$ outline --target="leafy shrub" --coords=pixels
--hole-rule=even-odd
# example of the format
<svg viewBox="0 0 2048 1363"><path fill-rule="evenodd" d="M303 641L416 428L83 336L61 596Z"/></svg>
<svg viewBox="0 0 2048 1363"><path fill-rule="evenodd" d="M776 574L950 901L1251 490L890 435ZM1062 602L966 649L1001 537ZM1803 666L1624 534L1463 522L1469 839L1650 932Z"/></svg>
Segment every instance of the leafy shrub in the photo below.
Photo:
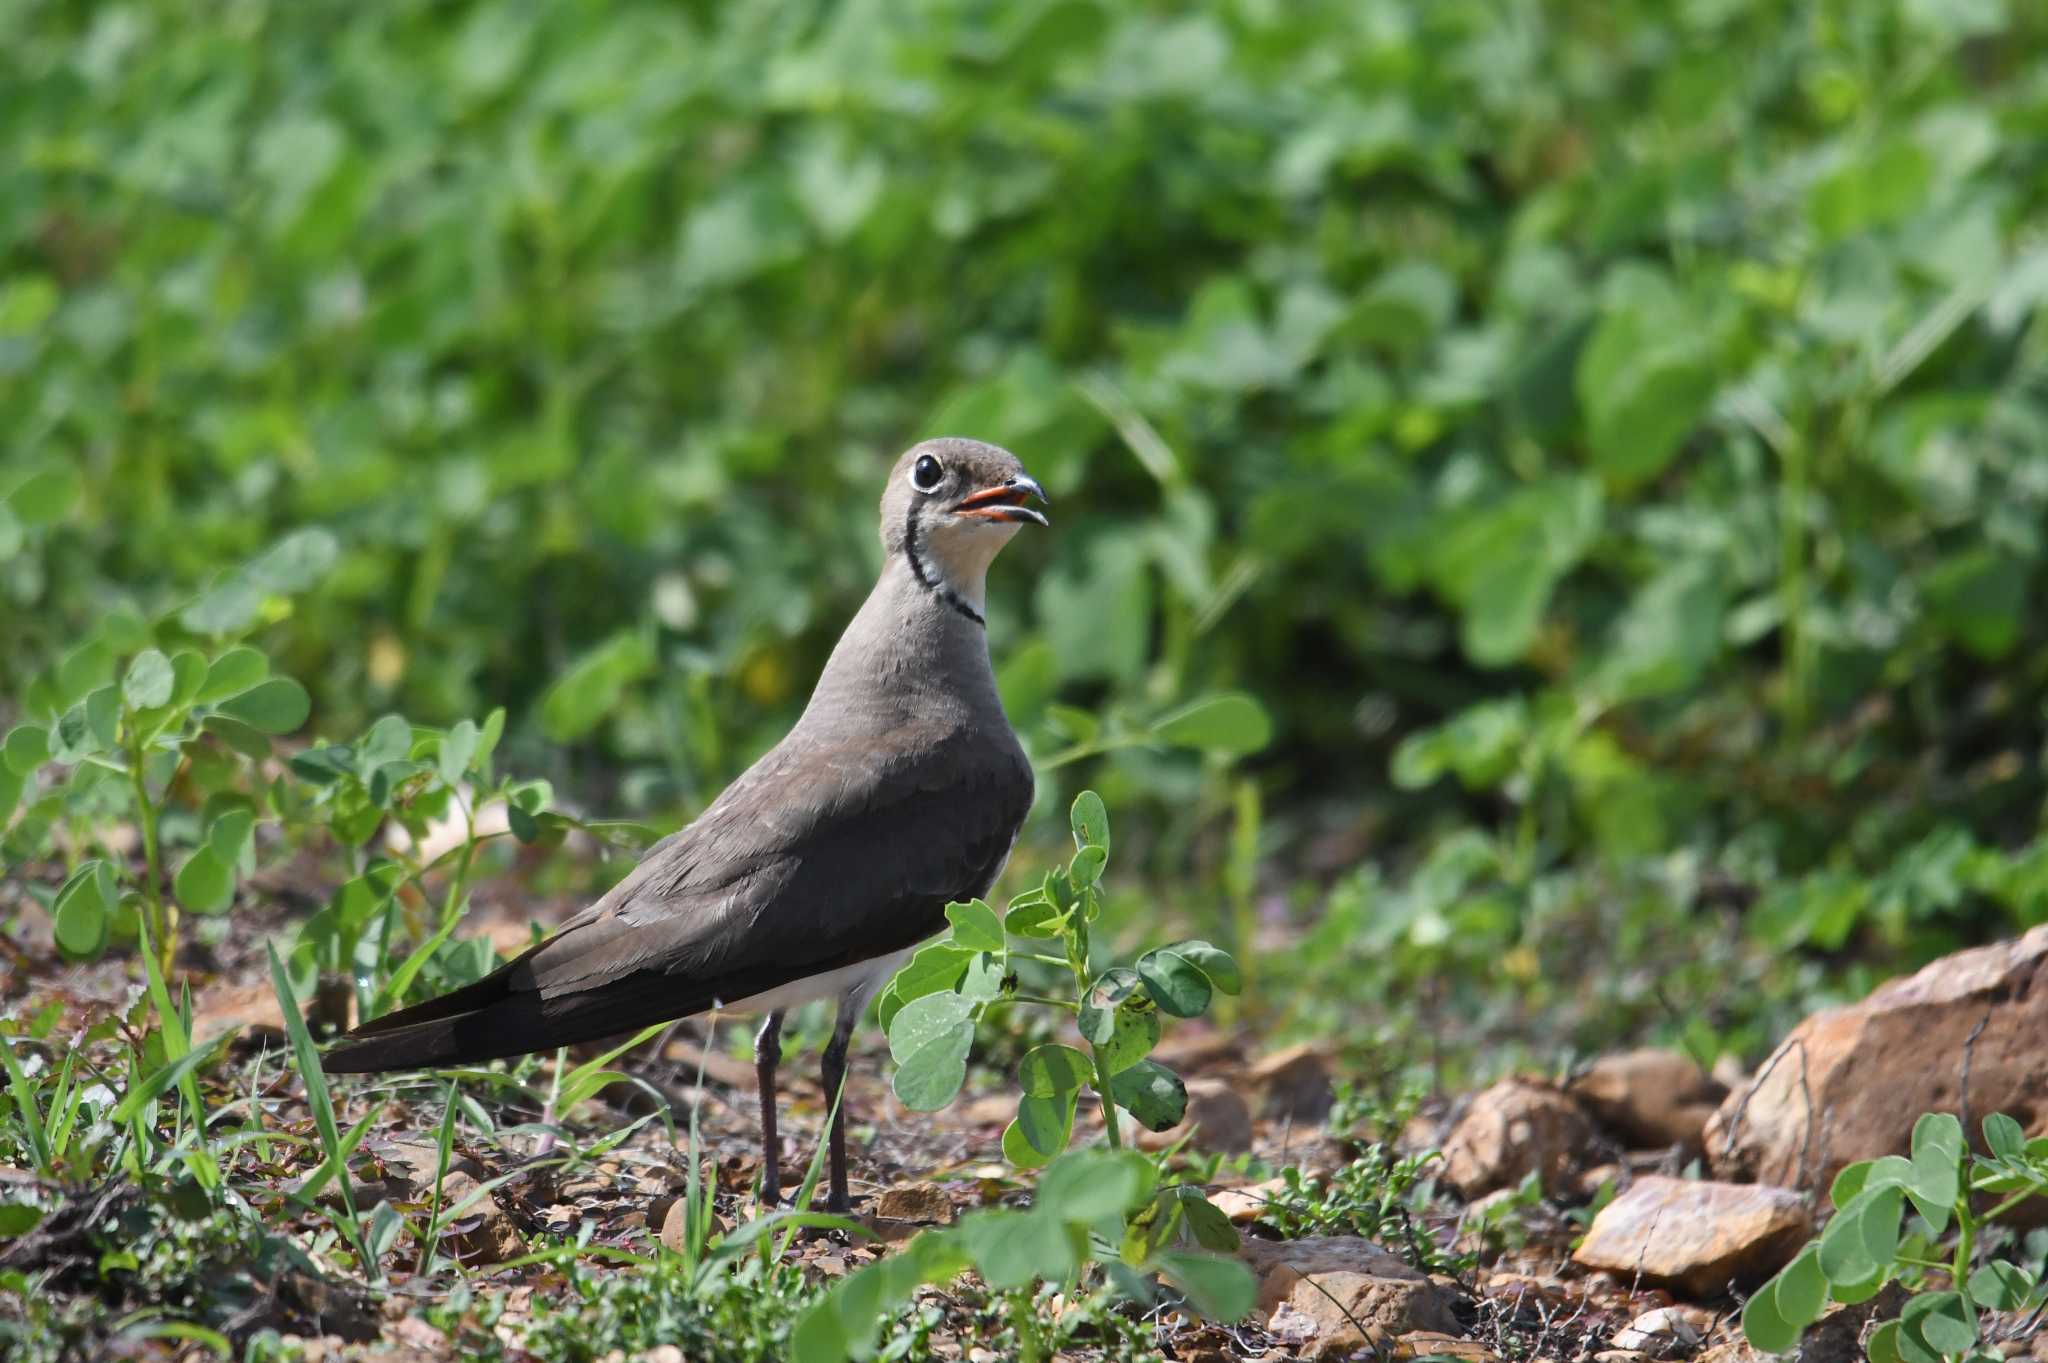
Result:
<svg viewBox="0 0 2048 1363"><path fill-rule="evenodd" d="M1896 1319L1877 1326L1867 1344L1872 1363L1988 1363L2003 1356L1981 1332L1985 1312L2026 1313L2048 1301L2048 1290L2025 1265L1995 1256L1978 1265L1978 1252L2001 1218L2031 1198L2048 1197L2048 1137L2027 1141L2017 1120L1995 1113L1982 1124L1988 1154L1970 1154L1960 1122L1950 1114L1925 1114L1914 1127L1910 1154L1852 1163L1837 1176L1829 1193L1835 1213L1822 1234L1752 1296L1743 1313L1743 1331L1757 1348L1780 1353L1794 1349L1805 1326L1819 1317L1827 1302L1863 1303L1896 1278L1918 1287ZM1948 1262L1936 1262L1936 1247L1954 1226L1954 1247Z"/></svg>
<svg viewBox="0 0 2048 1363"><path fill-rule="evenodd" d="M1090 928L1100 914L1099 883L1109 858L1107 807L1094 791L1083 791L1072 804L1070 824L1077 850L1067 866L1047 872L1040 886L1013 897L1004 915L979 900L948 905L949 932L918 951L881 992L876 1005L896 1062L895 1093L912 1110L936 1110L950 1102L964 1081L977 1018L1011 1005L1045 1006L1073 1014L1087 1053L1060 1042L1043 1043L1025 1054L1019 1066L1020 1105L1002 1140L1005 1157L1022 1169L1044 1166L1067 1148L1081 1092L1092 1087L1103 1107L1107 1141L1119 1145L1120 1109L1150 1130L1163 1131L1180 1122L1187 1106L1186 1086L1171 1070L1146 1057L1161 1038L1163 1016L1193 1017L1205 1012L1216 993L1236 993L1241 983L1232 957L1204 941L1186 941L1148 951L1131 967L1093 967ZM1020 993L1016 971L1028 962L1055 967L1070 980L1063 997ZM1012 937L1057 944L1059 956L1011 946Z"/></svg>

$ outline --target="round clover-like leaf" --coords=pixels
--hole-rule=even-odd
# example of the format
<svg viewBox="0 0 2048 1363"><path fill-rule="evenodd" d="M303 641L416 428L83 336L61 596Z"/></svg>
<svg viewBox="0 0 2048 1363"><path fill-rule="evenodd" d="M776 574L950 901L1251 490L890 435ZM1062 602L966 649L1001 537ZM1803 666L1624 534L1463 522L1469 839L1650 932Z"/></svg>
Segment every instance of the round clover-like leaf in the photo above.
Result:
<svg viewBox="0 0 2048 1363"><path fill-rule="evenodd" d="M2016 1311L2022 1309L2036 1285L2031 1273L2019 1264L2004 1260L1995 1260L1976 1270L1968 1279L1969 1296L1978 1306L1995 1311Z"/></svg>
<svg viewBox="0 0 2048 1363"><path fill-rule="evenodd" d="M1866 1344L1868 1363L1904 1363L1899 1345L1900 1321L1892 1320L1880 1324L1871 1334Z"/></svg>
<svg viewBox="0 0 2048 1363"><path fill-rule="evenodd" d="M1752 1346L1767 1353L1785 1353L1797 1344L1802 1328L1787 1320L1779 1308L1777 1298L1778 1278L1773 1278L1754 1293L1746 1304L1741 1319L1744 1335Z"/></svg>
<svg viewBox="0 0 2048 1363"><path fill-rule="evenodd" d="M1094 1078L1093 1062L1087 1055L1075 1048L1057 1043L1047 1043L1034 1048L1025 1055L1019 1065L1019 1077L1024 1093L1029 1096L1046 1098L1076 1092Z"/></svg>
<svg viewBox="0 0 2048 1363"><path fill-rule="evenodd" d="M1208 1007L1213 990L1208 977L1195 962L1173 946L1148 952L1135 963L1135 968L1147 991L1163 1012L1173 1016L1186 1018L1198 1016Z"/></svg>
<svg viewBox="0 0 2048 1363"><path fill-rule="evenodd" d="M1027 1094L1020 1098L1017 1117L1006 1128L1002 1142L1005 1159L1020 1169L1041 1168L1065 1151L1070 1140L1078 1094L1074 1089L1056 1095L1040 1097Z"/></svg>
<svg viewBox="0 0 2048 1363"><path fill-rule="evenodd" d="M1067 1154L1049 1166L1037 1183L1034 1204L1038 1210L1069 1223L1090 1224L1111 1216L1117 1216L1149 1197L1158 1177L1149 1160L1134 1151L1084 1150Z"/></svg>
<svg viewBox="0 0 2048 1363"><path fill-rule="evenodd" d="M1106 855L1110 847L1109 823L1105 803L1094 790L1084 790L1075 799L1071 808L1070 821L1073 835L1077 848L1100 847Z"/></svg>
<svg viewBox="0 0 2048 1363"><path fill-rule="evenodd" d="M1203 940L1193 940L1178 944L1172 949L1197 965L1208 978L1214 988L1226 994L1237 995L1243 986L1239 967L1231 954Z"/></svg>
<svg viewBox="0 0 2048 1363"><path fill-rule="evenodd" d="M1030 938L1050 938L1058 935L1058 922L1061 912L1042 889L1024 892L1012 899L1004 918L1004 927L1009 934Z"/></svg>
<svg viewBox="0 0 2048 1363"><path fill-rule="evenodd" d="M1171 1249L1155 1255L1151 1265L1185 1297L1199 1313L1214 1320L1235 1321L1249 1314L1256 1302L1256 1285L1248 1268L1239 1260L1212 1253Z"/></svg>
<svg viewBox="0 0 2048 1363"><path fill-rule="evenodd" d="M250 846L253 832L254 811L246 807L231 807L222 811L207 828L207 844L223 864L231 868L237 865Z"/></svg>
<svg viewBox="0 0 2048 1363"><path fill-rule="evenodd" d="M174 878L174 891L180 904L191 913L206 915L222 912L232 904L234 888L234 870L209 846L201 846L180 866Z"/></svg>
<svg viewBox="0 0 2048 1363"><path fill-rule="evenodd" d="M477 725L471 720L463 719L455 723L440 739L436 754L437 768L445 784L455 786L469 770L476 757L480 735Z"/></svg>
<svg viewBox="0 0 2048 1363"><path fill-rule="evenodd" d="M1918 1294L1907 1303L1901 1313L1902 1335L1907 1338L1917 1337L1936 1354L1960 1354L1972 1348L1977 1340L1977 1322L1969 1303L1960 1292L1950 1291Z"/></svg>
<svg viewBox="0 0 2048 1363"><path fill-rule="evenodd" d="M1776 1307L1779 1314L1786 1322L1800 1329L1818 1319L1828 1300L1828 1283L1820 1268L1817 1246L1809 1245L1776 1278Z"/></svg>
<svg viewBox="0 0 2048 1363"><path fill-rule="evenodd" d="M1054 1282L1067 1281L1080 1265L1079 1235L1058 1219L1033 1212L1020 1212L1007 1209L987 1209L970 1214L962 1220L960 1231L979 1274L989 1287L1001 1292L1024 1287L1041 1278Z"/></svg>
<svg viewBox="0 0 2048 1363"><path fill-rule="evenodd" d="M1098 1045L1098 1054L1108 1072L1113 1075L1129 1068L1150 1053L1160 1040L1162 1027L1158 1011L1142 995L1127 1000L1113 1011L1111 1033L1108 1040Z"/></svg>
<svg viewBox="0 0 2048 1363"><path fill-rule="evenodd" d="M1142 981L1135 971L1127 967L1114 967L1105 971L1091 983L1080 1008L1077 1023L1082 1036L1092 1044L1099 1046L1110 1044L1116 1028L1115 1011L1142 986Z"/></svg>
<svg viewBox="0 0 2048 1363"><path fill-rule="evenodd" d="M94 958L105 948L112 911L118 896L112 869L105 861L94 859L81 865L68 879L60 891L54 907L53 928L57 943L67 955L79 958Z"/></svg>
<svg viewBox="0 0 2048 1363"><path fill-rule="evenodd" d="M14 774L25 777L31 774L50 757L50 734L46 727L33 724L19 724L7 733L4 748L4 763Z"/></svg>
<svg viewBox="0 0 2048 1363"><path fill-rule="evenodd" d="M267 734L283 734L292 732L304 724L310 713L310 698L304 687L294 680L286 677L272 677L221 703L219 713Z"/></svg>
<svg viewBox="0 0 2048 1363"><path fill-rule="evenodd" d="M1155 1132L1168 1130L1182 1120L1187 1107L1187 1090L1184 1082L1170 1070L1147 1058L1111 1078L1111 1092L1114 1103L1128 1111L1146 1128Z"/></svg>
<svg viewBox="0 0 2048 1363"><path fill-rule="evenodd" d="M121 686L122 698L132 710L149 710L168 704L173 696L176 678L170 658L158 649L149 648L136 655L123 678Z"/></svg>
<svg viewBox="0 0 2048 1363"><path fill-rule="evenodd" d="M1099 846L1087 846L1078 850L1070 862L1068 872L1069 881L1077 890L1094 886L1099 880L1107 860L1107 851Z"/></svg>
<svg viewBox="0 0 2048 1363"><path fill-rule="evenodd" d="M925 995L906 1003L892 1018L889 1037L892 1055L898 1067L892 1084L898 1097L911 1110L932 1111L945 1106L956 1095L965 1078L967 1056L972 1043L974 1002L955 993L942 992Z"/></svg>
<svg viewBox="0 0 2048 1363"><path fill-rule="evenodd" d="M255 648L243 645L227 649L208 665L203 680L191 698L198 704L216 703L245 693L264 681L269 676L269 664L265 655Z"/></svg>
<svg viewBox="0 0 2048 1363"><path fill-rule="evenodd" d="M1987 1147L1995 1158L2008 1162L2022 1160L2025 1155L2026 1140L2023 1128L2019 1122L2006 1113L1994 1113L1984 1119L1983 1128Z"/></svg>
<svg viewBox="0 0 2048 1363"><path fill-rule="evenodd" d="M1002 923L991 906L979 898L966 902L949 904L944 912L952 928L952 936L955 942L974 951L1000 952L1005 949L1006 940Z"/></svg>

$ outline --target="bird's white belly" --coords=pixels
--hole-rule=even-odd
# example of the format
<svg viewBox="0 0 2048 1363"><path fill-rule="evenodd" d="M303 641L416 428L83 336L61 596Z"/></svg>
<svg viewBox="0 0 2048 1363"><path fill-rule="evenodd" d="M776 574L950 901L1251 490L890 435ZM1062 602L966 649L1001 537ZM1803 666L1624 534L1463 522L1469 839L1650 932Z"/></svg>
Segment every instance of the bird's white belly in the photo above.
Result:
<svg viewBox="0 0 2048 1363"><path fill-rule="evenodd" d="M848 1008L857 1009L905 963L917 948L911 947L898 952L800 979L722 1006L725 1012L764 1013L792 1008L816 1000L830 998L846 999Z"/></svg>

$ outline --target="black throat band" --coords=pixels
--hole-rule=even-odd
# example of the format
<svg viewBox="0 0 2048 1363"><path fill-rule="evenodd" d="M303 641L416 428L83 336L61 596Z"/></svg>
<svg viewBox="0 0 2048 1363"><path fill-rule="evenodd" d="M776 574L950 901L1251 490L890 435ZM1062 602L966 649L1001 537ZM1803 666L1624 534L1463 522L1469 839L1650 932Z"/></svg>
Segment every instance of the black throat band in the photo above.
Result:
<svg viewBox="0 0 2048 1363"><path fill-rule="evenodd" d="M948 584L927 570L919 554L917 504L913 502L906 517L904 536L904 553L911 569L919 584L939 597L945 604L977 625L985 628L985 618L978 612Z"/></svg>

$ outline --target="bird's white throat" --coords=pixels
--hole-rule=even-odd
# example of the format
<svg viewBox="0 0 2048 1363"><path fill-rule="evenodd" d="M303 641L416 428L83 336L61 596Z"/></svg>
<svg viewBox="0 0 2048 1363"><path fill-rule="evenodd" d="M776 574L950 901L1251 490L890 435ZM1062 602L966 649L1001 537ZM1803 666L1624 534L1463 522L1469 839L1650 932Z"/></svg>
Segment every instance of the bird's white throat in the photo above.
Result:
<svg viewBox="0 0 2048 1363"><path fill-rule="evenodd" d="M926 571L980 616L985 614L985 577L991 562L1018 530L1017 524L976 519L941 524L929 528L923 540L921 557Z"/></svg>

